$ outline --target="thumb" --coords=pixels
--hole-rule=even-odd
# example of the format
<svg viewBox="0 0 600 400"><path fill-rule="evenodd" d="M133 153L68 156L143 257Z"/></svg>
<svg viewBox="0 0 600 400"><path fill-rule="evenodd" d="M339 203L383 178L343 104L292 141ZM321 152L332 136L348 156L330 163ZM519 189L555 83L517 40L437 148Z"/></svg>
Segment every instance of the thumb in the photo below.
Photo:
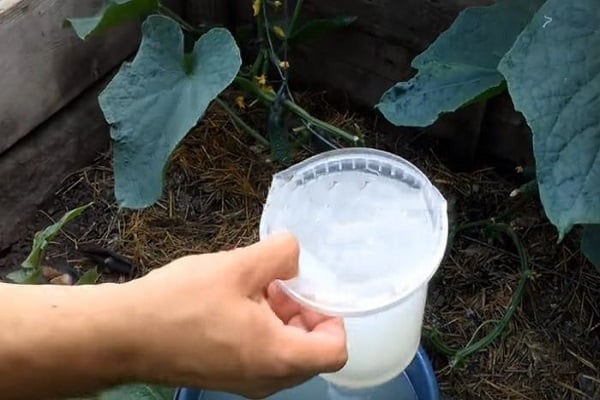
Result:
<svg viewBox="0 0 600 400"><path fill-rule="evenodd" d="M278 279L285 280L290 279L296 276L298 272L299 246L295 237L289 233L279 233L271 236L261 241L250 246L234 250L232 253L236 258L236 266L239 270L240 285L250 293L254 293L258 290L262 290L266 287L273 281Z"/></svg>

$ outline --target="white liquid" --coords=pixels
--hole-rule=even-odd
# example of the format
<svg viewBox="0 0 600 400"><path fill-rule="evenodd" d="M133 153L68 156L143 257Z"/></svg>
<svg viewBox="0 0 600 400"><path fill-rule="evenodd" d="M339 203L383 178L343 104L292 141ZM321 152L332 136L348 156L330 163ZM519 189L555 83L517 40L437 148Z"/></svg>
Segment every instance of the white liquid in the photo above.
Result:
<svg viewBox="0 0 600 400"><path fill-rule="evenodd" d="M349 356L347 365L336 373L323 375L324 379L348 388L364 388L378 385L395 377L407 367L415 356L420 340L427 288L423 272L433 271L431 256L439 250L439 227L433 223L430 208L416 179L406 178L411 184L357 170L337 172L298 182L299 177L286 182L278 182L270 193L263 216L268 223L267 233L285 230L292 231L300 242L300 278L286 282L289 288L318 311L345 316ZM404 300L392 308L369 315L350 316L360 311L387 305L406 295ZM408 171L397 171L407 177Z"/></svg>
<svg viewBox="0 0 600 400"><path fill-rule="evenodd" d="M426 284L402 303L381 313L365 316L346 318L344 320L347 335L348 363L339 371L332 374L322 374L323 378L337 385L353 389L357 389L377 386L386 382L397 376L409 366L418 350L421 336L421 332L427 289Z"/></svg>

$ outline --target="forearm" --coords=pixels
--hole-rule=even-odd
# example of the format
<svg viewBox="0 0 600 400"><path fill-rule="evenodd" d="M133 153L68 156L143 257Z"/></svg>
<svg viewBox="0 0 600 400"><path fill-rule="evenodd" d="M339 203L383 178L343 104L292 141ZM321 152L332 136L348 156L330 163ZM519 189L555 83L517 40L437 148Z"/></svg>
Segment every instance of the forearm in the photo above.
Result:
<svg viewBox="0 0 600 400"><path fill-rule="evenodd" d="M126 298L127 293L117 285L80 286L72 287L44 285L40 286L0 284L0 391L3 399L51 399L65 397L75 397L134 379L136 358L134 323L130 303Z"/></svg>

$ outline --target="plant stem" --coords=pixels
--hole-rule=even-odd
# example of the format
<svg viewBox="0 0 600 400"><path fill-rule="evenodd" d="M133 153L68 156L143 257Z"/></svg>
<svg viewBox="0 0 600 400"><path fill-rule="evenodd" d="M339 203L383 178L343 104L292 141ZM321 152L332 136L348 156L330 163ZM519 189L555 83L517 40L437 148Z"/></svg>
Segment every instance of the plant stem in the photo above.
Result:
<svg viewBox="0 0 600 400"><path fill-rule="evenodd" d="M264 61L264 54L262 49L261 48L258 52L257 56L250 70L249 75L252 79L253 78L258 75L259 71L260 71Z"/></svg>
<svg viewBox="0 0 600 400"><path fill-rule="evenodd" d="M234 121L237 124L248 134L257 140L257 141L266 146L269 146L269 141L266 139L259 133L243 121L241 117L231 108L222 100L216 97L215 102L220 106L227 112Z"/></svg>
<svg viewBox="0 0 600 400"><path fill-rule="evenodd" d="M519 255L522 271L519 283L512 297L511 302L507 310L501 319L490 333L475 343L457 352L452 361L453 365L456 365L472 354L489 345L502 334L521 302L523 297L527 281L531 278L532 272L524 246L514 230L505 224L496 224L489 227L504 233L510 237L517 249Z"/></svg>
<svg viewBox="0 0 600 400"><path fill-rule="evenodd" d="M268 49L266 48L265 48L261 50L263 57L262 55L263 63L261 67L261 75L266 76L268 71L269 65L269 59L270 61L269 54L270 54Z"/></svg>
<svg viewBox="0 0 600 400"><path fill-rule="evenodd" d="M192 33L200 34L204 33L202 31L196 28L192 25L179 16L179 15L169 8L163 5L164 4L159 4L158 11L162 14L171 18L177 22L182 28Z"/></svg>
<svg viewBox="0 0 600 400"><path fill-rule="evenodd" d="M270 33L272 26L268 18L266 2L263 1L262 6L262 12L264 27L264 32L267 42L268 46L266 46L268 51L267 55L266 60L270 60L273 65L278 72L282 81L287 81L286 78L279 65L279 58L274 48ZM264 73L265 75L266 68ZM268 68L268 62L267 65Z"/></svg>
<svg viewBox="0 0 600 400"><path fill-rule="evenodd" d="M509 225L501 223L490 223L489 228L502 232L511 238L517 250L519 257L522 271L519 283L511 299L510 305L500 320L494 327L491 332L475 343L471 344L460 350L456 350L446 344L441 340L439 332L435 330L431 330L427 335L432 345L440 352L448 356L452 356L449 366L453 367L459 364L471 355L486 347L499 337L505 330L521 302L524 295L526 284L532 274L532 270L530 266L529 259L523 244L517 234Z"/></svg>
<svg viewBox="0 0 600 400"><path fill-rule="evenodd" d="M260 45L260 49L261 51L265 49L265 29L266 29L264 19L262 15L261 15L264 11L264 4L261 4L260 10L256 16L257 30L258 38Z"/></svg>
<svg viewBox="0 0 600 400"><path fill-rule="evenodd" d="M528 199L525 195L519 199L513 204L501 213L494 217L465 223L456 226L450 231L449 236L448 243L453 243L456 235L461 231L468 230L485 227L490 225L495 224L508 217L515 211L521 207Z"/></svg>
<svg viewBox="0 0 600 400"><path fill-rule="evenodd" d="M283 104L287 109L306 121L311 124L339 137L343 138L354 144L359 143L360 138L325 122L311 115L301 107L295 103L289 100L285 100ZM274 103L276 97L274 94L268 93L262 90L253 82L238 75L234 81L240 88L249 92L254 95L260 100L268 105L270 105Z"/></svg>
<svg viewBox="0 0 600 400"><path fill-rule="evenodd" d="M291 20L288 29L288 36L290 36L293 34L295 26L298 20L303 4L303 0L297 0Z"/></svg>
<svg viewBox="0 0 600 400"><path fill-rule="evenodd" d="M301 118L307 121L313 125L318 127L335 135L343 138L355 144L359 142L360 138L358 136L348 133L343 130L312 116L305 110L299 106L295 103L289 100L285 100L284 104L288 110L292 111Z"/></svg>

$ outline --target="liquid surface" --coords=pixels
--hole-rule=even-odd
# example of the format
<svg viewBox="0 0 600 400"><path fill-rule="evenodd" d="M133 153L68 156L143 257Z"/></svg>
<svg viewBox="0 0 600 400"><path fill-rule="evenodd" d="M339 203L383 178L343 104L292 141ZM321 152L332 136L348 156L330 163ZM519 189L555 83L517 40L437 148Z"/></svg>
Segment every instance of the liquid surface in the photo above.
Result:
<svg viewBox="0 0 600 400"><path fill-rule="evenodd" d="M301 246L299 278L287 283L290 289L326 308L330 307L351 310L384 304L410 290L416 289L422 282L422 268L430 268L428 258L437 248L435 228L432 220L430 206L425 199L423 189L416 184L414 179L408 182L359 170L332 172L306 180L292 179L284 183L275 183L268 200L263 218L268 219L268 233L287 230L295 234Z"/></svg>

